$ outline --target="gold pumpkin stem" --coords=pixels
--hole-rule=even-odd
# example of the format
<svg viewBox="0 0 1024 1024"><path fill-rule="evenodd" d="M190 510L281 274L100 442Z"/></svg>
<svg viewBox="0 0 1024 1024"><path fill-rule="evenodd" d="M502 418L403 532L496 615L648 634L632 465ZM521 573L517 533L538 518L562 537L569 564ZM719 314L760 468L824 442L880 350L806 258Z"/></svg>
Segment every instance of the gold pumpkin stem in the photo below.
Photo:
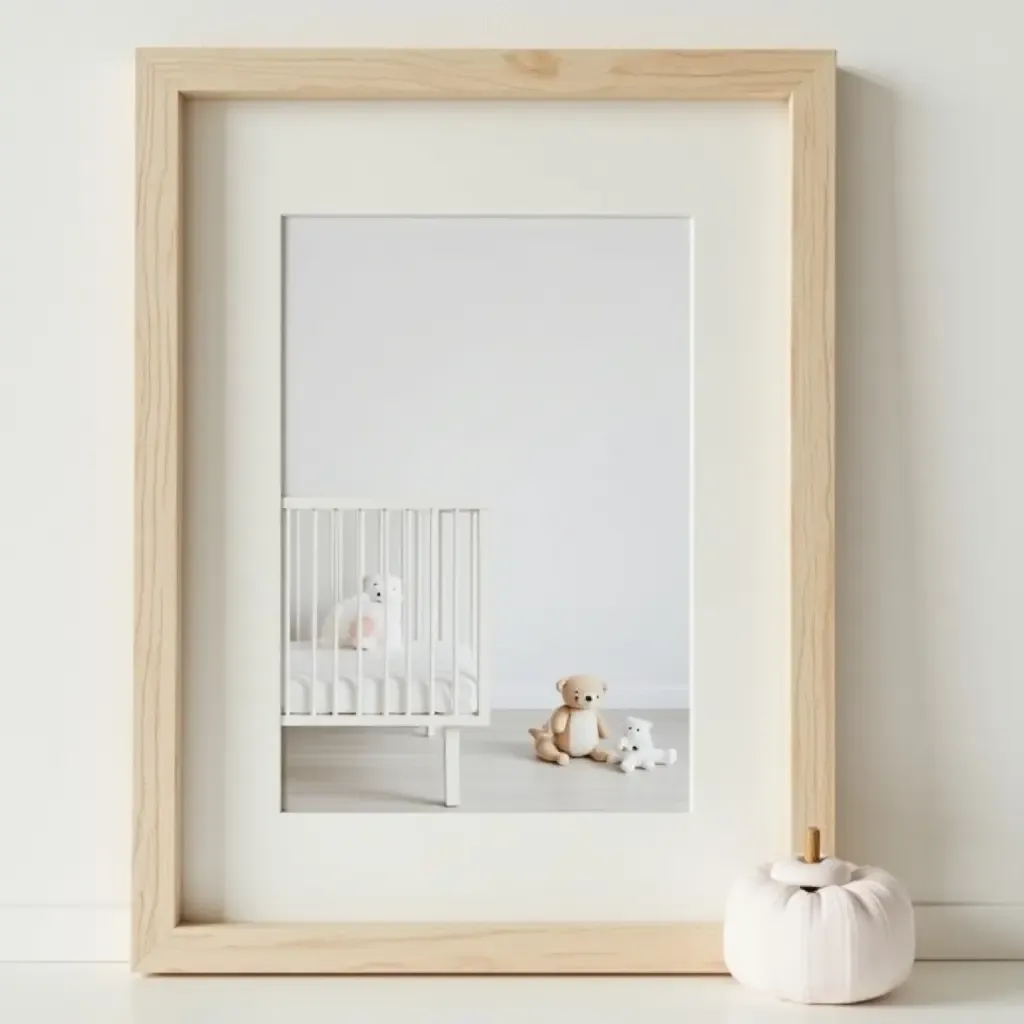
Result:
<svg viewBox="0 0 1024 1024"><path fill-rule="evenodd" d="M820 830L816 827L808 827L805 837L804 860L807 863L818 863L820 860Z"/></svg>

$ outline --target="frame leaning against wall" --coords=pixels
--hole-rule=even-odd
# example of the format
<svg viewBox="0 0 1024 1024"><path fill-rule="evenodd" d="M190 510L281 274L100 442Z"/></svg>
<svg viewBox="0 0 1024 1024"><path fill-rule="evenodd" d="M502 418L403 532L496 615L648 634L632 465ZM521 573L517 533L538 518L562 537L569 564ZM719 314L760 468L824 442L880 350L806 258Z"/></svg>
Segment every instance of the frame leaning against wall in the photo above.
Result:
<svg viewBox="0 0 1024 1024"><path fill-rule="evenodd" d="M137 973L650 974L723 973L720 922L628 924L360 924L190 924L181 918L182 738L182 515L184 410L182 405L183 207L181 196L184 104L209 99L331 99L787 101L790 114L791 144L790 352L790 834L797 845L807 824L819 825L827 849L834 840L834 330L835 58L831 51L155 50L137 53L136 346L133 885L131 966Z"/></svg>

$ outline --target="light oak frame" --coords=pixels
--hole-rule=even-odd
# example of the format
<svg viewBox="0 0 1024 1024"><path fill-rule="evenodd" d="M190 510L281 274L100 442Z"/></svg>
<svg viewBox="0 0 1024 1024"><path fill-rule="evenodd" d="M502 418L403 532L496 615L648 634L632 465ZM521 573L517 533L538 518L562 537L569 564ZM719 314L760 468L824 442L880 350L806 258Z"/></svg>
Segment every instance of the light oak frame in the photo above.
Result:
<svg viewBox="0 0 1024 1024"><path fill-rule="evenodd" d="M787 101L792 137L791 326L791 776L790 831L797 850L807 825L818 825L825 850L834 847L834 323L835 57L830 51L140 50L137 55L137 105L134 800L131 964L136 973L301 974L651 974L722 973L721 926L718 922L655 924L190 924L181 920L182 621L183 281L182 125L184 103L209 99L358 99Z"/></svg>

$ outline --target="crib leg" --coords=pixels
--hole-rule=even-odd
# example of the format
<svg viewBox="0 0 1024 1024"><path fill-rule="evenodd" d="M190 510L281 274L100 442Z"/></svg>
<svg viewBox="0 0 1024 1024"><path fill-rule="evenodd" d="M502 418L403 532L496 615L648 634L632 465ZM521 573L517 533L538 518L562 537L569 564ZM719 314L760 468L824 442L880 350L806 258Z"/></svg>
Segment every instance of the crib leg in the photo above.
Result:
<svg viewBox="0 0 1024 1024"><path fill-rule="evenodd" d="M459 730L455 728L444 728L444 765L445 787L445 806L450 807L458 806L460 801L459 785L460 781L459 756Z"/></svg>

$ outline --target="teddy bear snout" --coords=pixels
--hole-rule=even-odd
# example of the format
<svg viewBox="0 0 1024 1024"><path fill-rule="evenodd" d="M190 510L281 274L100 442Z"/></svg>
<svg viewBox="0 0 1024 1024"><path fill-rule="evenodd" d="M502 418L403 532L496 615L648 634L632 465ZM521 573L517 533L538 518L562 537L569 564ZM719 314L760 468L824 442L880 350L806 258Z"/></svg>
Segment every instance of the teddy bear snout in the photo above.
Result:
<svg viewBox="0 0 1024 1024"><path fill-rule="evenodd" d="M592 695L586 695L585 699L587 702L591 702L593 698L592 699Z"/></svg>

